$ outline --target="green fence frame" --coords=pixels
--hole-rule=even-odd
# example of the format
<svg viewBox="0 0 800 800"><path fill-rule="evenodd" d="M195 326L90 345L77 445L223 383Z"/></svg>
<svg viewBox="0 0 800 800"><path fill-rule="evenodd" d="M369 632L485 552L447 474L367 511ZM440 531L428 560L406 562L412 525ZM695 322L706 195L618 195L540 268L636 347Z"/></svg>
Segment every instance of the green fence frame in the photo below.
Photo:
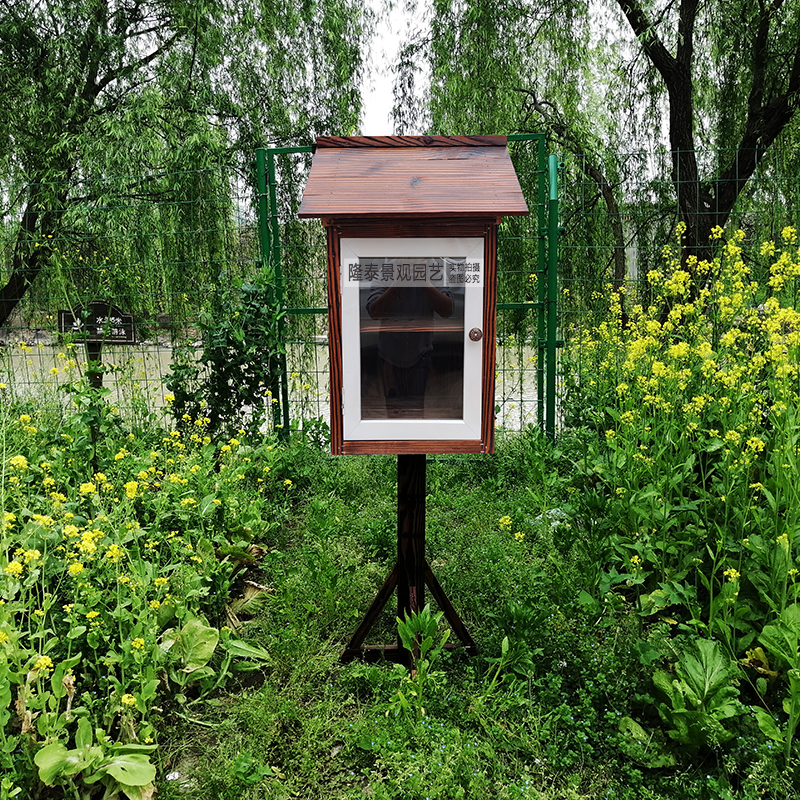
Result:
<svg viewBox="0 0 800 800"><path fill-rule="evenodd" d="M537 299L497 303L497 311L532 310L536 311L536 351L537 424L551 437L555 436L556 420L558 282L557 275L559 226L558 221L558 202L557 157L547 154L544 133L509 134L509 145L531 143L536 149L536 198L527 198L531 215L535 215L535 228L537 241L537 263L532 273L537 276ZM262 265L270 270L275 283L279 306L281 339L286 346L284 319L296 315L327 315L328 307L289 308L286 302L286 290L282 264L281 223L278 206L278 184L276 174L276 156L291 154L307 154L314 151L310 146L262 148L256 151L256 164L258 199L258 226ZM288 380L289 372L284 351L282 361L279 403L275 406L273 422L278 430L287 435L290 428L290 396Z"/></svg>

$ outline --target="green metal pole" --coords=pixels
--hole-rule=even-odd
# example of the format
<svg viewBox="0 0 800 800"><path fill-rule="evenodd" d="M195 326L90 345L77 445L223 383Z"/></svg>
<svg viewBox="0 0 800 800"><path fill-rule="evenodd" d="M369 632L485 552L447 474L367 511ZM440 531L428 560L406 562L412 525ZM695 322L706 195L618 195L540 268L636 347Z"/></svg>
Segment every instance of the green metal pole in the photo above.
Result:
<svg viewBox="0 0 800 800"><path fill-rule="evenodd" d="M537 216L538 238L537 269L537 383L537 421L540 428L545 426L545 403L546 329L546 290L545 281L547 273L547 263L546 259L547 247L546 237L547 233L546 185L547 175L547 158L544 141L540 140L538 144L538 169L539 177L537 189Z"/></svg>
<svg viewBox="0 0 800 800"><path fill-rule="evenodd" d="M546 414L545 430L547 435L554 439L555 433L557 316L558 287L557 280L558 246L559 227L558 218L558 161L556 155L550 154L549 162L548 240L547 279L547 341Z"/></svg>
<svg viewBox="0 0 800 800"><path fill-rule="evenodd" d="M272 235L270 225L270 202L267 172L267 151L263 148L258 148L256 152L256 160L258 199L259 238L262 258L262 271L267 272L271 259L273 247ZM281 420L280 413L280 403L272 403L271 408L274 429L278 429ZM279 400L279 383L276 376L270 376L270 384L271 399Z"/></svg>
<svg viewBox="0 0 800 800"><path fill-rule="evenodd" d="M281 264L279 217L277 199L277 183L275 169L275 153L272 149L267 154L268 178L271 230L272 242L271 261L275 279L276 299L278 307L281 311L285 311L285 297ZM288 437L290 424L288 378L285 348L286 339L284 314L280 315L278 322L278 334L279 340L284 347L279 355L281 378L281 391L282 427L278 427L280 439L284 440Z"/></svg>

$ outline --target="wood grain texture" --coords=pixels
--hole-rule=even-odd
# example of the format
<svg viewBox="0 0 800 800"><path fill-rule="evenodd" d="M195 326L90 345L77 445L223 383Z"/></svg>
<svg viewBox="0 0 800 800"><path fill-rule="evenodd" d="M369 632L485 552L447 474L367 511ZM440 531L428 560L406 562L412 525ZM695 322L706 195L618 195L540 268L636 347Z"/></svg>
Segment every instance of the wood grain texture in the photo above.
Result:
<svg viewBox="0 0 800 800"><path fill-rule="evenodd" d="M337 228L340 238L394 238L483 237L489 228L500 223L500 217L457 218L416 219L408 220L395 218L351 219L326 218L322 221Z"/></svg>
<svg viewBox="0 0 800 800"><path fill-rule="evenodd" d="M316 148L353 148L376 147L441 147L464 146L489 146L506 147L508 138L504 135L472 135L470 136L362 136L340 137L322 136L316 138Z"/></svg>
<svg viewBox="0 0 800 800"><path fill-rule="evenodd" d="M497 292L496 284L497 262L497 226L493 226L487 232L484 242L484 290L483 323L484 340L482 374L481 436L483 441L483 453L494 453L495 390L496 348L496 314Z"/></svg>
<svg viewBox="0 0 800 800"><path fill-rule="evenodd" d="M449 217L492 215L528 215L528 209L507 149L500 146L472 146L455 145L444 147L401 146L391 147L360 146L352 147L320 147L315 154L298 216L302 218Z"/></svg>
<svg viewBox="0 0 800 800"><path fill-rule="evenodd" d="M414 454L424 453L429 454L467 453L483 453L483 442L476 440L407 440L403 441L391 440L344 440L341 451L345 454Z"/></svg>
<svg viewBox="0 0 800 800"><path fill-rule="evenodd" d="M331 450L333 455L342 454L343 433L342 392L342 349L341 294L339 274L339 233L331 226L326 229L327 237L327 286L329 317L328 335L329 349L330 424Z"/></svg>
<svg viewBox="0 0 800 800"><path fill-rule="evenodd" d="M422 610L425 604L425 569L427 565L425 556L426 494L426 458L424 454L398 454L397 464L397 614L400 619ZM398 646L403 643L398 634Z"/></svg>

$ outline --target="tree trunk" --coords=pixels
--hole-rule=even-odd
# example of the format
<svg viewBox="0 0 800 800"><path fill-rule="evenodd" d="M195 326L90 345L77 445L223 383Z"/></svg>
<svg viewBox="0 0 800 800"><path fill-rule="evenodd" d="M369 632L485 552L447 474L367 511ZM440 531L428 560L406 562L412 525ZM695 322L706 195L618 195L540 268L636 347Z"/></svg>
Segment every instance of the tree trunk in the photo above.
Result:
<svg viewBox="0 0 800 800"><path fill-rule="evenodd" d="M66 183L52 194L44 197L43 183L30 183L30 195L21 219L14 249L11 273L6 283L0 290L0 326L6 325L13 312L47 264L52 251L51 241L48 237L56 231L60 219L63 215L69 187Z"/></svg>

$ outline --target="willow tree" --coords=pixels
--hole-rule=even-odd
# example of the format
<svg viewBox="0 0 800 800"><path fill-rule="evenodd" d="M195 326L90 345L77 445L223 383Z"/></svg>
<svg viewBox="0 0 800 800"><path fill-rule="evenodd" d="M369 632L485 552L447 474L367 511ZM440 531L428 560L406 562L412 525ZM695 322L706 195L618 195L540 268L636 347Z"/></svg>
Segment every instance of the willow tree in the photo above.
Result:
<svg viewBox="0 0 800 800"><path fill-rule="evenodd" d="M651 107L658 113L664 98L668 109L668 134L672 160L672 175L681 220L686 224L687 251L707 256L711 229L724 226L749 180L771 147L797 116L800 109L800 4L783 0L692 0L643 2L639 0L615 0L636 38L631 43L635 51L645 56L647 68L637 76L651 99ZM698 158L698 149L712 148L717 156L704 164Z"/></svg>
<svg viewBox="0 0 800 800"><path fill-rule="evenodd" d="M616 138L596 75L602 54L593 39L592 22L587 6L565 0L534 3L529 0L434 0L408 37L396 66L395 125L398 134L414 129L442 134L479 133L546 133L551 149L576 155L569 165L578 171L583 193L577 202L583 207L600 204L607 213L590 217L571 215L569 202L563 207L568 234L578 225L578 240L593 243L583 248L571 247L564 249L559 269L563 277L602 282L608 276L620 283L625 276L625 244L617 192L619 166L602 155ZM508 262L535 264L538 232L524 220L505 220L506 236L499 255ZM511 150L529 201L536 197L536 154L518 143ZM516 270L500 281L504 300L534 299L535 291L524 270Z"/></svg>
<svg viewBox="0 0 800 800"><path fill-rule="evenodd" d="M6 186L3 204L19 213L13 230L5 229L6 251L0 271L0 325L4 325L19 302L54 261L57 245L75 237L73 209L98 203L98 177L198 170L222 162L249 161L254 147L273 144L310 142L315 134L354 132L358 123L364 9L359 0L287 0L275 3L241 0L0 0L0 155ZM174 192L175 178L165 184L142 179L135 187L128 183L125 191L143 201L153 192Z"/></svg>
<svg viewBox="0 0 800 800"><path fill-rule="evenodd" d="M711 229L725 224L756 169L779 138L788 133L800 107L800 3L779 0L605 0L601 3L521 0L436 0L430 7L430 17L404 49L398 67L396 125L421 124L434 132L547 130L558 147L580 156L613 217L615 172L626 169L623 163L604 166L598 155L604 148L625 151L668 147L671 152L671 171L676 217L685 223L687 252L707 256ZM430 91L419 91L420 71L419 62L424 61L430 76ZM418 105L408 102L414 91Z"/></svg>

